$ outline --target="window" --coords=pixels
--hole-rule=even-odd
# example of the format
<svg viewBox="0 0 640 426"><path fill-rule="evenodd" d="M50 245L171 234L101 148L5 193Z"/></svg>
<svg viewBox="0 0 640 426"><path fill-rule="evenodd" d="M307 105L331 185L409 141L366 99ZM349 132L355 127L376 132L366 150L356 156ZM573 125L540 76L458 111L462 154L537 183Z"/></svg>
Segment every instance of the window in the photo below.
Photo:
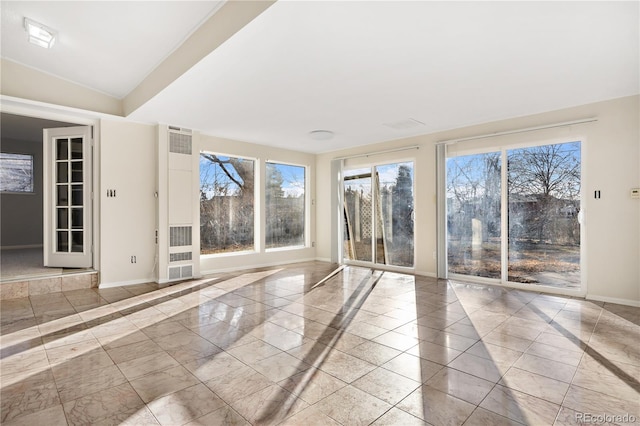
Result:
<svg viewBox="0 0 640 426"><path fill-rule="evenodd" d="M201 153L199 162L200 180L200 218L201 254L227 253L254 250L254 191L255 162L252 160L209 153Z"/></svg>
<svg viewBox="0 0 640 426"><path fill-rule="evenodd" d="M265 245L267 249L284 247L301 246L305 245L305 167L267 162L266 167L265 195L266 209L266 222Z"/></svg>
<svg viewBox="0 0 640 426"><path fill-rule="evenodd" d="M34 193L34 188L33 161L33 156L25 154L0 153L0 192L21 193Z"/></svg>

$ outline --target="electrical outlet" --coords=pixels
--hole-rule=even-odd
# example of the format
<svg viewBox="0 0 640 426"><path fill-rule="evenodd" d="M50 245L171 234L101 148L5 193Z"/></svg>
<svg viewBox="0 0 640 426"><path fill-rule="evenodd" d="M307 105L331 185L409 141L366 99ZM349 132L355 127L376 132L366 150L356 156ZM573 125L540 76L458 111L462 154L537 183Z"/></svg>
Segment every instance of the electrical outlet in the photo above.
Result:
<svg viewBox="0 0 640 426"><path fill-rule="evenodd" d="M133 254L130 258L131 263L133 264L137 263L137 257L134 255Z"/></svg>

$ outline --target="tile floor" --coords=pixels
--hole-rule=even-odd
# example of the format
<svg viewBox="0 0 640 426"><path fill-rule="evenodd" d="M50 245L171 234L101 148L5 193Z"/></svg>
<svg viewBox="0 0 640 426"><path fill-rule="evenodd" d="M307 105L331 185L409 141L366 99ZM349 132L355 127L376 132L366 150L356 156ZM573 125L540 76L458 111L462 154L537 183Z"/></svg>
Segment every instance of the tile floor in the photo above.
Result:
<svg viewBox="0 0 640 426"><path fill-rule="evenodd" d="M487 286L444 281L351 267L318 284L336 265L314 262L232 274L225 274L163 288L150 284L108 289L86 289L1 301L1 420L3 425L127 424L198 425L282 424L287 425L431 425L578 424L590 414L618 424L640 423L640 309Z"/></svg>

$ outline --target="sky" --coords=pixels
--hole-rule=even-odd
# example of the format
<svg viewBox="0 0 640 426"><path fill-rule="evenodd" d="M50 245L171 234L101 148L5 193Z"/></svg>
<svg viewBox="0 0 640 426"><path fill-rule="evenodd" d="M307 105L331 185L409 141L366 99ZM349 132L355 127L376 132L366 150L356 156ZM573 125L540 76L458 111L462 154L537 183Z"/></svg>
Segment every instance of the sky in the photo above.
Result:
<svg viewBox="0 0 640 426"><path fill-rule="evenodd" d="M453 185L462 192L466 192L471 185L470 181L479 182L476 194L478 196L483 196L484 192L484 185L483 181L485 173L483 157L490 155L501 155L500 151L491 152L468 155L454 156L447 158L447 183L448 181L447 196L450 198L454 197ZM581 143L577 141L555 144L560 154L570 154L576 161L581 162ZM507 150L506 151L509 161L516 155L524 153L529 150L533 151L538 147L529 147ZM457 174L457 168L464 169L467 174L461 176L453 182L451 181ZM539 147L546 147L545 144Z"/></svg>
<svg viewBox="0 0 640 426"><path fill-rule="evenodd" d="M276 163L266 163L269 165L274 165L280 172L284 180L282 186L285 196L296 196L303 195L305 191L305 167L299 166ZM218 165L212 163L201 156L200 159L200 181L202 187L204 179L212 179L214 175L213 170L220 169ZM221 183L230 183L230 180L224 173L220 172L217 177ZM236 179L240 179L234 168L231 166L226 168ZM227 156L217 155L220 160L225 161L229 159ZM214 195L212 192L208 192L207 199ZM231 185L233 188L235 185Z"/></svg>
<svg viewBox="0 0 640 426"><path fill-rule="evenodd" d="M398 163L376 166L381 186L390 186L395 184L398 174L398 170L401 165L405 165L410 167L413 175L413 162L404 162L402 163ZM368 168L363 168L348 170L344 172L345 177L363 174L371 173L371 168L367 167ZM357 180L357 187L358 189L363 186L369 186L364 184L364 180ZM351 185L348 180L345 183L345 188L349 188L351 186L355 189L355 186Z"/></svg>
<svg viewBox="0 0 640 426"><path fill-rule="evenodd" d="M277 167L281 174L284 180L282 188L286 196L298 196L304 194L305 178L305 167L284 164L268 163Z"/></svg>

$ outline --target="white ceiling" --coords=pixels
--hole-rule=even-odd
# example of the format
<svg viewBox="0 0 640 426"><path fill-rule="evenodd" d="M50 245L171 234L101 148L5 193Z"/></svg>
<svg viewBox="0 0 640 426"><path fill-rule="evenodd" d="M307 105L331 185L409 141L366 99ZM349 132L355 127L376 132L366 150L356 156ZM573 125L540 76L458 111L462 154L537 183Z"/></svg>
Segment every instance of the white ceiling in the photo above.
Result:
<svg viewBox="0 0 640 426"><path fill-rule="evenodd" d="M1 1L2 24L1 55L11 60L99 91L117 98L122 98L130 92L221 5L223 1ZM45 25L58 32L58 38L52 50L46 50L28 43L23 24L24 16Z"/></svg>
<svg viewBox="0 0 640 426"><path fill-rule="evenodd" d="M541 112L640 93L639 2L554 2L294 1L280 0L131 115L133 120L165 123L194 129L216 136L316 153ZM5 39L5 3L18 10L14 3L2 1L2 55L6 57L120 97L132 89L200 22L218 6L216 2L112 2L106 3L82 2L28 2L29 17L60 30L60 44L50 51L39 50L26 54ZM307 133L320 128L336 132L332 140L314 142ZM403 130L388 125L411 119L423 123ZM97 33L92 26L104 20L109 23ZM167 19L172 19L180 29L170 29ZM152 42L150 35L169 38Z"/></svg>
<svg viewBox="0 0 640 426"><path fill-rule="evenodd" d="M0 126L2 134L2 139L8 139L18 141L42 143L43 135L42 129L74 126L73 123L62 122L58 121L41 119L5 113L0 113Z"/></svg>

